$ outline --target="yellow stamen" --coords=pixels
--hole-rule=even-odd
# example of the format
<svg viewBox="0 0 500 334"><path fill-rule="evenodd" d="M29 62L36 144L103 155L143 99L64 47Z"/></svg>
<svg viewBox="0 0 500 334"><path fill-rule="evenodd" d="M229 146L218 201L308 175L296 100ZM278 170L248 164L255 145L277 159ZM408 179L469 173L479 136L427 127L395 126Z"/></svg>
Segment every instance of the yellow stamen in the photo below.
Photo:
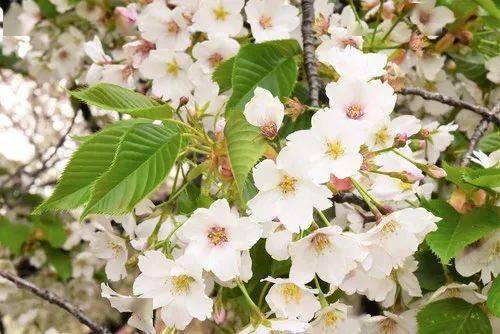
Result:
<svg viewBox="0 0 500 334"><path fill-rule="evenodd" d="M341 142L338 140L334 141L327 144L327 152L333 159L337 159L342 156L345 152L344 148L342 146Z"/></svg>
<svg viewBox="0 0 500 334"><path fill-rule="evenodd" d="M166 64L166 69L167 73L175 77L177 77L181 68L180 67L175 59L170 62Z"/></svg>
<svg viewBox="0 0 500 334"><path fill-rule="evenodd" d="M410 183L404 182L400 180L399 179L398 185L400 189L404 191L409 190L413 189L412 188L412 184Z"/></svg>
<svg viewBox="0 0 500 334"><path fill-rule="evenodd" d="M272 26L272 21L271 17L263 15L260 19L259 22L260 26L264 29L266 29Z"/></svg>
<svg viewBox="0 0 500 334"><path fill-rule="evenodd" d="M213 13L216 20L221 21L225 21L227 17L229 14L229 12L225 10L225 8L220 4L215 8L213 9Z"/></svg>
<svg viewBox="0 0 500 334"><path fill-rule="evenodd" d="M385 143L389 138L388 131L389 130L385 127L377 132L375 135L375 144L377 145L381 145Z"/></svg>
<svg viewBox="0 0 500 334"><path fill-rule="evenodd" d="M218 67L223 60L223 56L218 53L213 53L208 59L208 61L211 67L214 68Z"/></svg>
<svg viewBox="0 0 500 334"><path fill-rule="evenodd" d="M218 226L213 226L215 227L211 227L207 236L211 243L215 246L219 245L228 241L228 240L225 228Z"/></svg>
<svg viewBox="0 0 500 334"><path fill-rule="evenodd" d="M292 283L285 283L281 288L281 292L284 297L287 304L293 303L292 302L297 304L300 303L302 297L302 293L299 287L296 285Z"/></svg>
<svg viewBox="0 0 500 334"><path fill-rule="evenodd" d="M392 233L396 231L398 227L399 224L396 221L392 220L383 226L382 231L386 233Z"/></svg>
<svg viewBox="0 0 500 334"><path fill-rule="evenodd" d="M347 106L345 110L347 117L351 118L352 119L358 119L363 116L362 108L361 105L357 104L353 104L348 106Z"/></svg>
<svg viewBox="0 0 500 334"><path fill-rule="evenodd" d="M340 318L335 311L331 311L326 313L325 313L323 317L325 325L328 327L334 327L337 322Z"/></svg>
<svg viewBox="0 0 500 334"><path fill-rule="evenodd" d="M173 276L171 279L172 286L173 290L172 292L176 294L182 294L184 295L188 293L191 285L194 281L194 280L195 279L190 276L186 275L181 275L177 276Z"/></svg>
<svg viewBox="0 0 500 334"><path fill-rule="evenodd" d="M167 23L167 31L170 33L176 34L180 31L180 27L179 26L176 22L172 20Z"/></svg>
<svg viewBox="0 0 500 334"><path fill-rule="evenodd" d="M278 186L281 188L282 194L286 195L295 191L296 190L295 186L297 181L297 179L289 176L287 175L283 175L281 180Z"/></svg>
<svg viewBox="0 0 500 334"><path fill-rule="evenodd" d="M322 253L324 249L330 245L331 244L329 239L327 235L323 233L318 233L312 237L311 240L311 245L313 246L317 253Z"/></svg>

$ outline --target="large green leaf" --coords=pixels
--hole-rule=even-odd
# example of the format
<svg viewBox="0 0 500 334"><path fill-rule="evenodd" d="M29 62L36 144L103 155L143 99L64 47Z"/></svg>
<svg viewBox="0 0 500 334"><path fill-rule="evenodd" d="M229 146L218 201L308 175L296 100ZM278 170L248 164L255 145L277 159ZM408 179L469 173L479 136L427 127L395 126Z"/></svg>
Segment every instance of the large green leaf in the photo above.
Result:
<svg viewBox="0 0 500 334"><path fill-rule="evenodd" d="M167 119L171 117L174 110L169 104L162 104L148 97L117 85L105 83L100 83L91 87L71 91L72 96L89 104L107 110L117 111L117 112L129 114L135 117L139 117L151 119Z"/></svg>
<svg viewBox="0 0 500 334"><path fill-rule="evenodd" d="M0 216L0 245L1 245L7 248L15 255L19 255L21 251L23 245L27 240L30 236L32 231L30 226L26 224L15 224L9 221L6 217Z"/></svg>
<svg viewBox="0 0 500 334"><path fill-rule="evenodd" d="M473 0L476 2L482 7L491 15L497 18L498 19L500 19L500 9L498 4L498 0L494 1L495 0Z"/></svg>
<svg viewBox="0 0 500 334"><path fill-rule="evenodd" d="M231 89L232 85L232 76L235 57L233 57L220 64L214 72L212 76L213 80L218 84L221 93Z"/></svg>
<svg viewBox="0 0 500 334"><path fill-rule="evenodd" d="M232 82L233 92L227 106L229 111L242 111L245 105L251 98L256 87L262 87L267 89L272 92L274 96L288 96L293 91L297 76L297 65L293 57L301 53L301 49L296 40L281 40L257 44L249 44L241 48L235 60L232 75Z"/></svg>
<svg viewBox="0 0 500 334"><path fill-rule="evenodd" d="M418 262L418 269L414 272L417 278L422 289L428 291L435 291L446 283L446 278L444 272L443 267L436 255L426 246L425 249L420 250L415 254L415 258Z"/></svg>
<svg viewBox="0 0 500 334"><path fill-rule="evenodd" d="M467 182L474 185L479 187L492 188L496 188L500 187L500 168L489 168L485 169L481 168L482 169L478 169L472 170L464 174L463 179Z"/></svg>
<svg viewBox="0 0 500 334"><path fill-rule="evenodd" d="M133 127L123 136L118 147L114 161L110 169L100 176L92 190L91 197L84 210L82 218L91 213L116 214L124 214L132 210L135 205L155 189L165 178L175 162L181 145L181 136L179 130L175 125L169 124L164 127L144 122Z"/></svg>
<svg viewBox="0 0 500 334"><path fill-rule="evenodd" d="M119 124L109 127L86 139L73 155L65 168L53 194L39 206L35 209L34 214L39 214L48 209L70 210L83 205L89 200L92 187L100 176L109 169L113 161L117 149L121 139L138 122L120 122Z"/></svg>
<svg viewBox="0 0 500 334"><path fill-rule="evenodd" d="M451 298L437 301L427 305L417 314L418 330L418 334L492 334L492 328L488 318L479 305L470 304L459 298Z"/></svg>
<svg viewBox="0 0 500 334"><path fill-rule="evenodd" d="M479 85L483 85L488 83L488 79L486 77L487 71L484 66L485 58L483 54L477 52L473 52L466 55L462 55L457 53L449 54L453 59L457 65L456 70L458 73L462 73L469 79L473 81Z"/></svg>
<svg viewBox="0 0 500 334"><path fill-rule="evenodd" d="M499 149L500 149L500 133L499 131L491 133L485 136L480 140L478 144L478 148L485 153L489 154L490 153Z"/></svg>
<svg viewBox="0 0 500 334"><path fill-rule="evenodd" d="M484 207L478 208L466 214L461 215L453 209L451 205L442 200L423 201L422 206L429 210L435 215L443 219L437 223L438 227L436 231L429 233L426 238L427 243L432 250L440 259L445 265L452 258L459 254L466 246L476 241L499 228L500 228L499 209L495 207Z"/></svg>
<svg viewBox="0 0 500 334"><path fill-rule="evenodd" d="M71 277L72 271L72 267L71 258L68 253L61 250L50 247L47 244L44 248L47 258L48 262L52 265L62 280L66 281Z"/></svg>
<svg viewBox="0 0 500 334"><path fill-rule="evenodd" d="M497 317L500 317L500 276L497 276L494 280L492 285L488 293L487 305L489 310Z"/></svg>
<svg viewBox="0 0 500 334"><path fill-rule="evenodd" d="M250 125L246 120L242 113L233 113L228 119L224 132L225 134L229 159L234 178L240 195L240 199L245 202L252 197L252 186L249 178L249 174L252 168L264 153L266 149L266 143L258 128Z"/></svg>

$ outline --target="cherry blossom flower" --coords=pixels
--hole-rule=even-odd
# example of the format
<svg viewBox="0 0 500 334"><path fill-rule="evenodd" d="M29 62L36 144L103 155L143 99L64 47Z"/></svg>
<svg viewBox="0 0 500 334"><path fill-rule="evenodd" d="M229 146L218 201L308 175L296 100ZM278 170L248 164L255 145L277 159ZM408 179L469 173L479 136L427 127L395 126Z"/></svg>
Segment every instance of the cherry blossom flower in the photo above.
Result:
<svg viewBox="0 0 500 334"><path fill-rule="evenodd" d="M423 125L423 130L430 134L426 142L426 147L425 152L428 163L432 164L436 163L438 159L440 154L453 142L454 136L450 133L456 130L458 126L455 124L451 123L444 125L440 125L436 120L427 124Z"/></svg>
<svg viewBox="0 0 500 334"><path fill-rule="evenodd" d="M412 309L397 315L387 311L383 311L383 315L364 318L363 321L363 327L362 332L369 334L377 334L381 333L388 334L417 334L417 325L416 316L417 310Z"/></svg>
<svg viewBox="0 0 500 334"><path fill-rule="evenodd" d="M197 209L181 228L180 235L180 239L187 244L186 253L194 256L205 270L213 272L221 281L227 281L236 278L240 275L240 252L251 248L259 239L262 233L261 227L256 223L252 222L248 217L241 217L231 211L227 200L221 199L212 203L208 209L202 208Z"/></svg>
<svg viewBox="0 0 500 334"><path fill-rule="evenodd" d="M274 221L269 221L262 224L263 228L263 233L262 237L266 239L266 243L265 245L266 251L270 254L272 258L278 261L282 261L288 259L290 256L288 248L291 242L293 237L293 233L287 230L281 223Z"/></svg>
<svg viewBox="0 0 500 334"><path fill-rule="evenodd" d="M479 272L481 273L481 279L484 284L490 283L492 277L496 277L500 272L500 232L496 232L484 238L469 246L455 258L455 268L463 277L469 277Z"/></svg>
<svg viewBox="0 0 500 334"><path fill-rule="evenodd" d="M410 20L417 26L420 31L430 38L436 38L437 36L445 25L454 21L454 15L451 10L444 6L435 7L436 0L423 0L418 2L410 16Z"/></svg>
<svg viewBox="0 0 500 334"><path fill-rule="evenodd" d="M127 273L125 265L128 258L128 250L124 239L114 233L111 224L106 220L100 220L100 226L101 230L96 232L92 237L90 241L90 247L95 256L106 261L105 270L107 278L112 281L116 281L126 277Z"/></svg>
<svg viewBox="0 0 500 334"><path fill-rule="evenodd" d="M282 333L304 333L305 330L309 328L309 324L307 322L291 319L271 319L266 323L261 323L255 326L254 325L250 325L244 328L239 334L272 334L277 332Z"/></svg>
<svg viewBox="0 0 500 334"><path fill-rule="evenodd" d="M279 318L295 319L301 321L307 322L313 318L316 311L318 311L321 307L319 302L315 296L317 291L306 286L291 279L274 278L270 277L263 280L273 283L273 285L269 290L265 298L272 312Z"/></svg>
<svg viewBox="0 0 500 334"><path fill-rule="evenodd" d="M240 47L239 43L234 39L226 37L214 37L214 38L195 44L192 51L193 57L197 60L194 65L199 65L204 74L210 74L223 62L236 55Z"/></svg>
<svg viewBox="0 0 500 334"><path fill-rule="evenodd" d="M393 146L395 140L397 136L401 143L406 142L408 138L417 133L421 128L420 120L414 116L410 115L402 115L390 120L390 117L384 117L371 128L369 130L369 135L366 143L369 148L373 150L379 150Z"/></svg>
<svg viewBox="0 0 500 334"><path fill-rule="evenodd" d="M342 232L341 228L337 226L331 226L318 229L307 236L290 244L290 252L292 263L290 270L290 277L296 282L307 283L311 281L316 274L324 281L334 285L339 285L344 279L347 273L356 268L359 262L363 261L368 254L354 234L346 233Z"/></svg>
<svg viewBox="0 0 500 334"><path fill-rule="evenodd" d="M392 213L386 216L374 227L365 233L364 240L370 243L368 247L369 254L363 262L363 267L368 270L371 276L379 278L389 275L393 267L397 265L402 265L405 258L413 254L417 249L419 245L428 233L437 229L436 222L441 220L423 208L406 208Z"/></svg>
<svg viewBox="0 0 500 334"><path fill-rule="evenodd" d="M390 305L393 304L397 286L395 282L389 276L373 277L361 266L357 266L353 271L349 272L339 286L334 285L330 286L332 291L338 287L347 294L350 295L357 293L364 295L369 299L378 302L384 302Z"/></svg>
<svg viewBox="0 0 500 334"><path fill-rule="evenodd" d="M171 99L174 104L178 102L179 98L189 94L193 86L187 75L187 72L192 63L190 56L182 52L174 52L170 50L163 49L161 50L152 50L140 66L139 69L143 76L153 80L152 89L152 93L157 96L167 99Z"/></svg>
<svg viewBox="0 0 500 334"><path fill-rule="evenodd" d="M284 106L280 101L278 97L274 97L269 91L258 86L254 91L254 95L250 101L245 105L244 114L247 121L251 124L260 128L263 136L269 139L274 139L278 133L283 121L284 115Z"/></svg>
<svg viewBox="0 0 500 334"><path fill-rule="evenodd" d="M169 9L164 0L155 0L144 8L138 18L138 27L143 38L156 44L159 49L167 49L177 51L184 51L191 43L191 36L181 8Z"/></svg>
<svg viewBox="0 0 500 334"><path fill-rule="evenodd" d="M365 142L365 131L355 123L347 121L338 115L339 113L334 110L328 109L322 109L314 114L311 120L311 129L307 131L298 131L288 136L289 144L292 147L298 147L298 151L310 162L310 166L309 174L315 182L323 183L329 181L331 173L338 178L342 179L354 175L359 169L363 161L363 156L359 153L360 147Z"/></svg>
<svg viewBox="0 0 500 334"><path fill-rule="evenodd" d="M375 123L389 115L393 111L396 101L396 96L391 86L378 80L374 80L367 82L359 80L354 80L342 78L335 83L329 83L326 88L326 93L329 99L330 109L341 118L356 122L361 126L368 128L374 125Z"/></svg>
<svg viewBox="0 0 500 334"><path fill-rule="evenodd" d="M383 54L369 53L364 53L356 48L348 45L345 49L340 50L336 48L332 48L320 58L320 61L331 65L340 76L341 77L345 77L351 80L357 80L366 81L376 77L380 77L386 73L385 69L384 69L387 63L387 56Z"/></svg>
<svg viewBox="0 0 500 334"><path fill-rule="evenodd" d="M153 302L151 298L139 298L121 295L112 290L108 285L101 283L102 298L107 298L110 302L111 306L115 308L120 312L127 312L132 313L127 322L129 325L142 331L148 334L153 334L156 332L153 324Z"/></svg>
<svg viewBox="0 0 500 334"><path fill-rule="evenodd" d="M299 12L298 8L289 4L287 1L282 1L278 3L274 0L251 0L246 3L245 10L247 20L251 27L253 37L257 43L272 40L286 39L290 38L290 34L299 24L300 20L298 16Z"/></svg>
<svg viewBox="0 0 500 334"><path fill-rule="evenodd" d="M470 160L480 165L484 168L491 168L497 166L500 161L500 149L499 149L487 155L483 152L479 150L473 151L473 156Z"/></svg>
<svg viewBox="0 0 500 334"><path fill-rule="evenodd" d="M443 286L437 289L426 301L426 303L431 303L440 300L450 298L460 298L466 301L471 304L483 303L487 300L486 296L478 292L478 287L475 283L471 282L467 284L455 283L451 283Z"/></svg>
<svg viewBox="0 0 500 334"><path fill-rule="evenodd" d="M257 221L267 221L278 218L285 228L291 232L296 233L309 227L312 221L313 207L323 211L332 205L328 198L332 195L328 188L313 182L308 175L307 167L303 161L297 161L296 156L290 147L285 147L278 155L275 162L269 159L262 161L253 170L254 180L259 193L247 203L251 211L251 218Z"/></svg>
<svg viewBox="0 0 500 334"><path fill-rule="evenodd" d="M205 32L210 36L235 36L239 33L243 26L243 19L240 12L244 5L244 0L206 0L201 1L200 5L193 17L193 21L192 30Z"/></svg>
<svg viewBox="0 0 500 334"><path fill-rule="evenodd" d="M164 254L158 251L146 251L143 255L139 256L138 266L142 273L136 278L133 287L134 294L144 298L152 298L153 309L161 307L161 316L163 321L169 326L174 326L178 329L183 329L190 323L193 318L204 320L210 316L212 311L213 302L205 293L205 285L202 278L202 271L200 265L193 257L187 256L183 256L174 261L166 258Z"/></svg>
<svg viewBox="0 0 500 334"><path fill-rule="evenodd" d="M340 302L335 302L335 303L323 308L316 313L316 317L311 323L311 328L306 332L309 334L321 334L325 333L348 334L359 334L361 331L361 324L359 319L352 317L349 313L351 312L352 306L347 305Z"/></svg>
<svg viewBox="0 0 500 334"><path fill-rule="evenodd" d="M488 71L487 76L488 79L494 83L499 84L500 82L500 56L496 56L491 58L485 62L485 67Z"/></svg>

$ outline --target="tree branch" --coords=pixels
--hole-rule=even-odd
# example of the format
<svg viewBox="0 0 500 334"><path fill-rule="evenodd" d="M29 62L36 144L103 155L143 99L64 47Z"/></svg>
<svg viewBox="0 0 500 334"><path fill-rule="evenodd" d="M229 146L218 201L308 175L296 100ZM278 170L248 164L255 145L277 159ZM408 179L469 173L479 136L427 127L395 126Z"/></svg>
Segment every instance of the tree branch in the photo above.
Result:
<svg viewBox="0 0 500 334"><path fill-rule="evenodd" d="M302 12L302 23L301 28L303 40L303 51L304 64L308 83L310 102L311 106L315 107L319 107L319 92L322 86L321 79L318 74L315 52L315 38L314 27L313 27L315 18L314 9L314 0L301 0Z"/></svg>
<svg viewBox="0 0 500 334"><path fill-rule="evenodd" d="M461 166L466 167L470 162L471 157L479 142L487 130L492 119L497 119L497 116L500 112L500 101L494 107L491 112L488 116L483 117L476 127L471 137L468 149L463 157L461 162Z"/></svg>
<svg viewBox="0 0 500 334"><path fill-rule="evenodd" d="M466 109L474 112L482 116L488 120L488 122L493 122L498 125L500 121L497 115L491 113L489 109L483 106L475 105L465 101L440 94L440 93L431 92L418 88L408 87L401 89L398 93L402 95L416 95L421 97L427 100L432 100L436 101L455 107Z"/></svg>
<svg viewBox="0 0 500 334"><path fill-rule="evenodd" d="M109 330L97 324L86 315L85 315L81 309L75 306L68 301L50 291L43 289L28 281L10 273L0 270L0 276L15 284L19 288L24 289L53 304L63 309L72 315L89 328L95 333L100 334L110 334Z"/></svg>

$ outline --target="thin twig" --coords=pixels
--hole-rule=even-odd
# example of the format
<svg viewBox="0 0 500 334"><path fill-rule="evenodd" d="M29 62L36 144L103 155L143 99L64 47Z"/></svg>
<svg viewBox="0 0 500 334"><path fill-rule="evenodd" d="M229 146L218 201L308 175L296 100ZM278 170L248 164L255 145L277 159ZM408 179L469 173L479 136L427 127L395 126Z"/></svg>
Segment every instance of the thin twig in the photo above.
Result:
<svg viewBox="0 0 500 334"><path fill-rule="evenodd" d="M95 333L102 334L110 334L109 330L97 324L91 319L79 308L75 306L68 301L48 290L43 289L28 281L10 273L0 270L0 276L15 284L19 288L24 289L53 304L63 309L72 315L89 328Z"/></svg>
<svg viewBox="0 0 500 334"><path fill-rule="evenodd" d="M398 93L404 95L416 95L421 97L427 100L432 100L436 101L455 107L466 109L474 112L486 118L489 122L493 122L498 125L500 122L498 116L490 112L488 108L470 103L465 101L447 96L439 93L431 92L418 88L408 87L400 90Z"/></svg>
<svg viewBox="0 0 500 334"><path fill-rule="evenodd" d="M301 0L302 10L302 23L301 27L303 42L303 54L305 70L308 82L310 102L311 106L315 107L319 107L319 92L322 86L321 79L318 74L315 52L315 42L314 23L315 19L314 8L314 0Z"/></svg>
<svg viewBox="0 0 500 334"><path fill-rule="evenodd" d="M487 130L493 118L494 120L500 112L500 101L494 107L491 112L491 114L487 117L483 117L478 124L475 129L471 137L468 149L463 157L461 162L461 166L466 167L470 162L471 157L479 142ZM488 117L491 115L493 117Z"/></svg>

